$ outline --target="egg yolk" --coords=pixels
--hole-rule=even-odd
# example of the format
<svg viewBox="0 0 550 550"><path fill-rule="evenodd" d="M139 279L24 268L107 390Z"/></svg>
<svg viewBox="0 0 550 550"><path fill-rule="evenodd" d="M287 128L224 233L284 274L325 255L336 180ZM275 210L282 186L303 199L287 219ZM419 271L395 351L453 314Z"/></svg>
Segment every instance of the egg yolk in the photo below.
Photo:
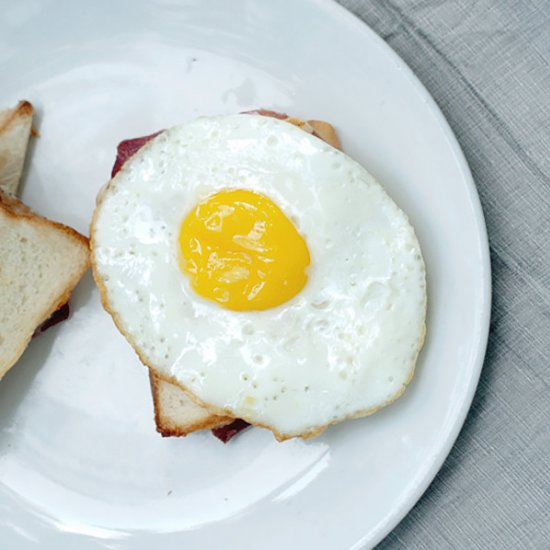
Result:
<svg viewBox="0 0 550 550"><path fill-rule="evenodd" d="M225 308L236 311L255 310L264 310L284 303L299 293L307 281L307 269L310 263L310 257L307 245L292 223L273 201L262 194L246 190L235 189L217 192L198 204L187 216L182 223L179 236L182 271L190 277L192 287L200 296L216 302Z"/></svg>

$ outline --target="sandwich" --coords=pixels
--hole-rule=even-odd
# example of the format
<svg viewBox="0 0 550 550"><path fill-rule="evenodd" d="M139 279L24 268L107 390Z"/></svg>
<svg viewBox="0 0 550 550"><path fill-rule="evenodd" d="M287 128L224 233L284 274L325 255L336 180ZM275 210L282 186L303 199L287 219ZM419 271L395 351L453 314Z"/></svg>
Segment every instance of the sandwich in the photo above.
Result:
<svg viewBox="0 0 550 550"><path fill-rule="evenodd" d="M100 194L91 224L92 267L103 305L153 376L152 390L167 408L183 433L208 426L214 417L220 422L239 420L271 430L278 440L316 437L332 424L371 414L399 397L411 379L424 338L426 305L425 269L420 246L408 218L367 171L336 148L322 141L309 123L284 117L240 115L201 118L156 134L129 157ZM200 416L198 409L190 410L171 388L156 384L158 380L173 385L209 414Z"/></svg>

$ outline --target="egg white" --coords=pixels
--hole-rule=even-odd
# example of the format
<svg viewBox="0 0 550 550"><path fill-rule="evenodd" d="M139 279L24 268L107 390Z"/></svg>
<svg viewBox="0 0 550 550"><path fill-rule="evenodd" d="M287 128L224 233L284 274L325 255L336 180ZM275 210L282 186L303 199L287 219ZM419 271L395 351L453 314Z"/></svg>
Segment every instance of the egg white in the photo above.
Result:
<svg viewBox="0 0 550 550"><path fill-rule="evenodd" d="M97 207L91 231L94 271L106 304L121 329L146 363L162 375L172 377L204 403L273 430L280 438L317 434L328 424L369 413L397 398L411 378L425 332L426 293L425 269L418 241L408 219L367 171L348 156L286 122L252 115L234 115L199 119L163 132L128 161L105 190ZM197 203L218 190L230 188L248 189L268 195L293 222L308 244L311 260L307 284L295 298L278 307L262 311L232 312L196 295L180 268L178 237L181 221Z"/></svg>

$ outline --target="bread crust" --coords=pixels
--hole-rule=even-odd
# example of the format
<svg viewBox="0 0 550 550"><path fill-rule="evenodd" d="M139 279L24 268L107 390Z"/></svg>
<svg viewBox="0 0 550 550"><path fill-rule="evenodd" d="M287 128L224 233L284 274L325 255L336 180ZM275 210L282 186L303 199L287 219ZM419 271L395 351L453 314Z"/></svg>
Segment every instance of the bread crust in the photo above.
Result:
<svg viewBox="0 0 550 550"><path fill-rule="evenodd" d="M14 197L9 196L4 193L0 192L0 206L5 213L14 219L20 219L25 218L31 220L38 225L47 226L61 231L70 237L78 241L89 249L89 239L71 227L61 223L53 221L36 213L20 200ZM90 266L89 257L86 265Z"/></svg>
<svg viewBox="0 0 550 550"><path fill-rule="evenodd" d="M0 124L0 133L4 132L16 122L21 116L27 117L33 115L33 107L31 103L26 100L21 100L18 104L5 119L2 120Z"/></svg>

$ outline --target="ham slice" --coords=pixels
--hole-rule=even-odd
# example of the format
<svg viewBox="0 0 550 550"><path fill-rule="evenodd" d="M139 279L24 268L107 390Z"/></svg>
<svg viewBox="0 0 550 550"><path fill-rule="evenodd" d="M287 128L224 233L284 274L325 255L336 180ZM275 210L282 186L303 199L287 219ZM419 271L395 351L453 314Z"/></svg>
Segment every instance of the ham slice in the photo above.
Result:
<svg viewBox="0 0 550 550"><path fill-rule="evenodd" d="M69 304L67 303L60 308L56 311L47 319L36 328L33 334L33 338L41 334L51 327L69 318L70 311Z"/></svg>

